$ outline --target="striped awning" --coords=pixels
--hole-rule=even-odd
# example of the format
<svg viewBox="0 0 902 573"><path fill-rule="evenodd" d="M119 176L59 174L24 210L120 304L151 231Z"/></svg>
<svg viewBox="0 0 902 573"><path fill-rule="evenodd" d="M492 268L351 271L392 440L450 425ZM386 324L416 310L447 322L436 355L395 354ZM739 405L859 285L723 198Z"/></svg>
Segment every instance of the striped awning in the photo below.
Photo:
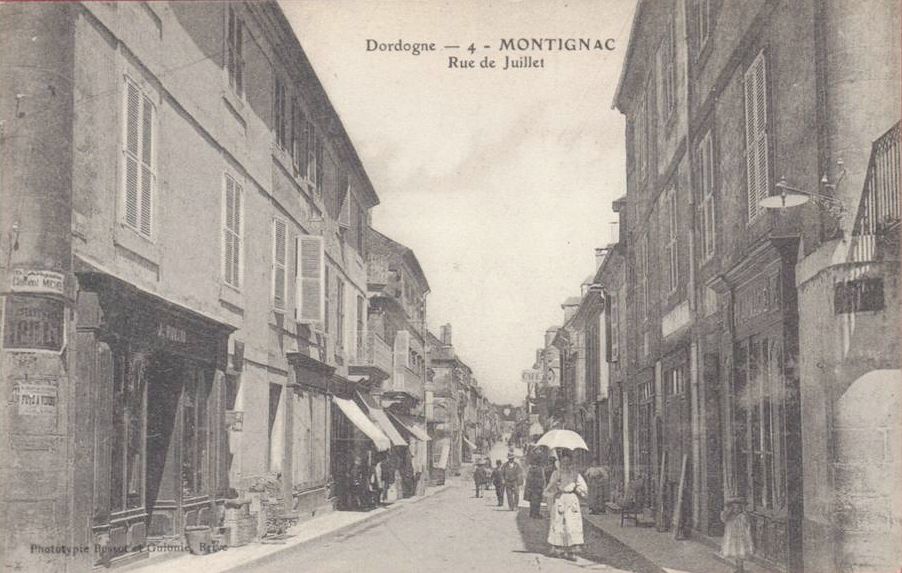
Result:
<svg viewBox="0 0 902 573"><path fill-rule="evenodd" d="M333 396L333 401L353 424L372 441L378 451L384 451L390 449L391 445L391 441L386 435L363 411L354 401Z"/></svg>

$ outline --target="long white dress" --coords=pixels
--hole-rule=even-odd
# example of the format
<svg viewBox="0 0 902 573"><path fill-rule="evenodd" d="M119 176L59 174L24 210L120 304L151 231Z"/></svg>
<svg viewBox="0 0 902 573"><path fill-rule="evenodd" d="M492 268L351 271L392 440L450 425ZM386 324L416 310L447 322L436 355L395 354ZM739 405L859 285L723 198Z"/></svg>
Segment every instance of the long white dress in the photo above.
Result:
<svg viewBox="0 0 902 573"><path fill-rule="evenodd" d="M580 504L578 496L585 496L588 491L587 484L581 475L575 470L563 470L559 469L554 471L544 492L550 500L549 505L550 520L547 542L553 546L565 548L584 544L583 528Z"/></svg>

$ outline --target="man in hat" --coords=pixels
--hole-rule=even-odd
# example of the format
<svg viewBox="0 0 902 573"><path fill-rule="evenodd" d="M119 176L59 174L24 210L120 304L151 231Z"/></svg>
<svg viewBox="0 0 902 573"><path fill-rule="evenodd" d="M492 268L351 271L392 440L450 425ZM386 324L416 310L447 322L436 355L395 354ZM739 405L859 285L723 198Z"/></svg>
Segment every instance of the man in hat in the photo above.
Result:
<svg viewBox="0 0 902 573"><path fill-rule="evenodd" d="M519 488L523 482L523 474L522 469L515 459L514 453L510 452L507 457L507 462L502 468L502 472L509 509L514 512L517 508L519 503Z"/></svg>

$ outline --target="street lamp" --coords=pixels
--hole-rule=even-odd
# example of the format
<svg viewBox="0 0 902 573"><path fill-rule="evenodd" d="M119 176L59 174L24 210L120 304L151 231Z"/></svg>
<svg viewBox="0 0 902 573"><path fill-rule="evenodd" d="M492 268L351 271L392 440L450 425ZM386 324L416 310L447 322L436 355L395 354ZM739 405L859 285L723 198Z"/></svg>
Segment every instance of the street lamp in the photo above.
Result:
<svg viewBox="0 0 902 573"><path fill-rule="evenodd" d="M774 186L777 191L766 197L759 202L760 206L770 209L783 209L802 205L811 200L823 207L836 216L842 218L845 214L845 208L841 200L834 195L813 191L807 191L790 185L783 176ZM835 181L831 182L825 173L820 182L823 187L828 188L835 192L837 187L844 177L846 173L843 161L839 159L836 164L840 171Z"/></svg>

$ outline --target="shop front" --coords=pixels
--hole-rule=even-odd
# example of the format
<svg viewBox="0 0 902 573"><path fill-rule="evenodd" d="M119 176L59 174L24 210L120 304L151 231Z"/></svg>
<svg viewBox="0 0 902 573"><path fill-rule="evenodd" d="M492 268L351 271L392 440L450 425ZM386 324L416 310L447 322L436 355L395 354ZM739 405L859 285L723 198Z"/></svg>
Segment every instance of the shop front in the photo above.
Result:
<svg viewBox="0 0 902 573"><path fill-rule="evenodd" d="M89 449L94 458L93 529L96 565L109 565L145 554L148 546L161 543L184 544L185 529L192 526L218 527L227 490L224 374L228 339L233 328L157 297L101 272L79 273L78 316L76 351L78 374L91 382L92 395L86 398L93 409L94 442Z"/></svg>
<svg viewBox="0 0 902 573"><path fill-rule="evenodd" d="M392 444L390 439L353 399L333 396L332 455L332 471L335 481L335 493L338 509L347 510L364 510L374 508L380 500L374 497L375 492L371 485L374 480L374 468L391 448Z"/></svg>
<svg viewBox="0 0 902 573"><path fill-rule="evenodd" d="M801 480L798 464L788 464L786 460L801 459L797 359L798 321L794 277L793 244L780 246L767 243L751 256L746 264L727 274L732 310L730 346L727 350L730 376L727 387L728 424L725 443L725 495L737 495L744 498L751 521L756 556L780 568L790 568L794 558L789 548L800 546Z"/></svg>

